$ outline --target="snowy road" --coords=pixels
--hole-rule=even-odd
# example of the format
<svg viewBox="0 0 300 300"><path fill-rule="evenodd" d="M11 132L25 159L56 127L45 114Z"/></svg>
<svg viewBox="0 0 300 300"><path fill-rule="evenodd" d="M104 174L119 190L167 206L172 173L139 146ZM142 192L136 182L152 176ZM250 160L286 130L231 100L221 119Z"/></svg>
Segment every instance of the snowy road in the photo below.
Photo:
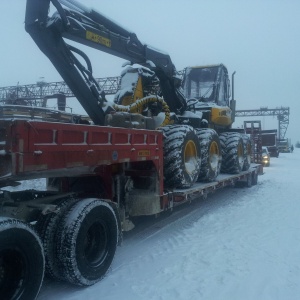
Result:
<svg viewBox="0 0 300 300"><path fill-rule="evenodd" d="M203 200L175 211L171 216L160 218L154 222L147 219L148 226L139 225L135 233L128 234L125 238L122 246L118 248L116 257L108 274L100 283L87 288L80 288L61 283L45 281L38 300L53 299L75 300L79 299L92 300L97 299L164 300L168 299L187 300L242 300L300 300L300 182L299 178L300 158L300 149L296 149L294 153L280 154L280 158L272 158L270 167L264 169L265 174L259 177L259 184L250 188L227 188L214 194Z"/></svg>

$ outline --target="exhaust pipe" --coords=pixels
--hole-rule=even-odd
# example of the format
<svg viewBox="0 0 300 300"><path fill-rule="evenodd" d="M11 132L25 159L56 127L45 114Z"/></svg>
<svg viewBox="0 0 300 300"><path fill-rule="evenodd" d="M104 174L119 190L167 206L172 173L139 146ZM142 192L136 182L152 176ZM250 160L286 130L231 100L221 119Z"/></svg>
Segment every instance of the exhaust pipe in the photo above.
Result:
<svg viewBox="0 0 300 300"><path fill-rule="evenodd" d="M236 100L234 98L234 76L236 73L236 72L235 70L232 74L232 98L230 102L230 108L232 111L232 123L234 123L235 119L236 104Z"/></svg>

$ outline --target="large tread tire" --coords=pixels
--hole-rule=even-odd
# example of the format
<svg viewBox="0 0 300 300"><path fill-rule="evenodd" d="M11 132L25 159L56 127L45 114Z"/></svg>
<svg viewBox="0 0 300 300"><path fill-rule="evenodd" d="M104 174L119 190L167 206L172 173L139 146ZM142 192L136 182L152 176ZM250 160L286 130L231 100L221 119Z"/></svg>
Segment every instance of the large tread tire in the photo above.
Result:
<svg viewBox="0 0 300 300"><path fill-rule="evenodd" d="M50 213L46 215L41 215L36 224L36 229L41 238L43 245L45 257L45 272L47 276L53 279L58 280L65 280L62 276L62 270L60 262L57 256L57 244L60 238L61 230L59 224L67 210L79 200L72 198L70 199L59 200L57 204L57 212Z"/></svg>
<svg viewBox="0 0 300 300"><path fill-rule="evenodd" d="M242 136L240 133L232 132L226 132L221 134L220 135L220 140L222 152L222 160L221 171L222 173L237 174L241 172L243 168L244 162L244 149Z"/></svg>
<svg viewBox="0 0 300 300"><path fill-rule="evenodd" d="M66 281L79 286L88 286L94 284L103 278L110 266L114 257L118 241L119 232L118 221L113 208L105 201L94 198L88 198L80 201L73 206L66 214L60 225L62 232L58 246L58 256L63 269L62 274Z"/></svg>
<svg viewBox="0 0 300 300"><path fill-rule="evenodd" d="M202 181L211 182L216 179L220 172L222 159L221 148L219 137L216 131L212 129L206 128L204 129L196 129L197 135L199 139L200 143L201 155L201 166L200 173L198 177L198 181Z"/></svg>
<svg viewBox="0 0 300 300"><path fill-rule="evenodd" d="M249 136L245 134L242 135L243 140L244 150L244 162L242 170L245 171L249 169L251 164L252 148L251 140Z"/></svg>
<svg viewBox="0 0 300 300"><path fill-rule="evenodd" d="M21 299L25 300L30 299L36 299L41 287L44 275L44 256L41 242L37 234L31 226L19 220L1 217L0 220L0 299Z"/></svg>
<svg viewBox="0 0 300 300"><path fill-rule="evenodd" d="M197 134L191 126L183 125L168 125L160 128L164 134L164 179L165 185L169 188L186 188L192 186L198 178L201 166L201 157L200 146Z"/></svg>

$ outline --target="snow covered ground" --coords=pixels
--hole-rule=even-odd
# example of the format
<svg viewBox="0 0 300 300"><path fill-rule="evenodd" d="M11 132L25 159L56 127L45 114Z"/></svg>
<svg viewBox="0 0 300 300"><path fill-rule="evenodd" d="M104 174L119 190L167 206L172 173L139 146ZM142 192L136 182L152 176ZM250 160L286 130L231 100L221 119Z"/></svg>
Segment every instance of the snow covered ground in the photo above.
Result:
<svg viewBox="0 0 300 300"><path fill-rule="evenodd" d="M295 149L294 153L280 154L279 158L271 158L271 166L264 169L265 174L259 177L259 184L250 188L227 188L212 195L205 199L177 210L170 217L162 217L154 221L147 219L137 226L136 231L128 234L125 238L122 246L118 248L116 256L111 269L105 278L96 285L86 288L78 288L64 283L45 281L39 296L38 300L53 299L75 300L79 299L92 300L96 299L165 300L171 299L184 300L228 300L277 300L291 300L300 299L300 182L299 178L300 160L300 149Z"/></svg>

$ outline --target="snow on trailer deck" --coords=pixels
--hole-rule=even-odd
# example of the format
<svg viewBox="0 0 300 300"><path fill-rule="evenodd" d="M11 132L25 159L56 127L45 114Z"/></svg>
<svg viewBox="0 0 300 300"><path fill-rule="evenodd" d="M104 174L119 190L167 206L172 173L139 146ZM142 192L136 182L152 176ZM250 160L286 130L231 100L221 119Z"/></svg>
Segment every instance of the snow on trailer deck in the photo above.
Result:
<svg viewBox="0 0 300 300"><path fill-rule="evenodd" d="M190 201L201 196L206 197L208 194L226 186L233 186L239 182L243 182L247 183L249 187L257 184L257 176L263 174L263 169L262 165L258 164L251 164L250 168L246 171L242 171L241 173L237 174L219 174L216 181L210 182L199 182L195 183L192 187L184 189L175 189L172 193L174 197L175 206L177 198L181 205L183 197L186 201Z"/></svg>

